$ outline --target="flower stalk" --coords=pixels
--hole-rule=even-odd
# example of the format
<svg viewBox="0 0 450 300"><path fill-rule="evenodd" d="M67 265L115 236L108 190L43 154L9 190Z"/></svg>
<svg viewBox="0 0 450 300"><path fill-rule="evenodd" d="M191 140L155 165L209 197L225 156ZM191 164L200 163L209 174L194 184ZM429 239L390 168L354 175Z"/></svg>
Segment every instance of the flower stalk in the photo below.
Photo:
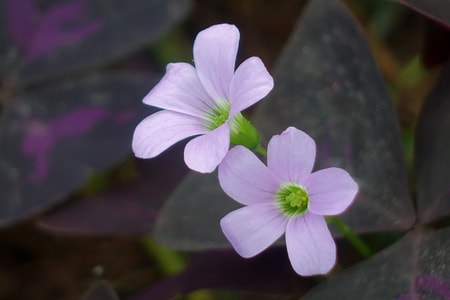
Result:
<svg viewBox="0 0 450 300"><path fill-rule="evenodd" d="M367 258L373 255L373 253L369 246L353 231L352 231L350 227L338 217L326 217L327 222L332 224L336 229L340 231L343 235L361 255L362 257Z"/></svg>

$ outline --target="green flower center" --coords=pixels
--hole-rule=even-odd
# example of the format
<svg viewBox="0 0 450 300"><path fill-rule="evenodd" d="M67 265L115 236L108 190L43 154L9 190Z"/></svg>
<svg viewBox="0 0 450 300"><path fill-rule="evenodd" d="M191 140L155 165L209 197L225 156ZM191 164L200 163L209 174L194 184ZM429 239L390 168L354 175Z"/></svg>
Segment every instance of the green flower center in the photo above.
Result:
<svg viewBox="0 0 450 300"><path fill-rule="evenodd" d="M285 215L289 217L297 216L304 213L308 208L309 200L309 196L307 192L304 188L300 186L295 184L290 183L284 185L280 188L276 194L276 201L281 212Z"/></svg>
<svg viewBox="0 0 450 300"><path fill-rule="evenodd" d="M229 102L225 100L218 104L209 112L208 112L205 125L207 129L211 131L217 128L223 124L228 120L229 115L231 106L230 102Z"/></svg>

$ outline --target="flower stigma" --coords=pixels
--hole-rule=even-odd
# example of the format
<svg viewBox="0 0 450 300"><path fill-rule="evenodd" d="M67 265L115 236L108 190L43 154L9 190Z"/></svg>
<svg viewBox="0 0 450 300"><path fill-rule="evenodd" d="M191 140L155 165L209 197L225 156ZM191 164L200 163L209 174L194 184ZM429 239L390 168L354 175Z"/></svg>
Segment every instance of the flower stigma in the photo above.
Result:
<svg viewBox="0 0 450 300"><path fill-rule="evenodd" d="M288 217L292 217L300 215L304 213L308 208L309 200L309 196L305 188L295 184L290 183L282 186L278 191L276 195L276 201L281 212Z"/></svg>

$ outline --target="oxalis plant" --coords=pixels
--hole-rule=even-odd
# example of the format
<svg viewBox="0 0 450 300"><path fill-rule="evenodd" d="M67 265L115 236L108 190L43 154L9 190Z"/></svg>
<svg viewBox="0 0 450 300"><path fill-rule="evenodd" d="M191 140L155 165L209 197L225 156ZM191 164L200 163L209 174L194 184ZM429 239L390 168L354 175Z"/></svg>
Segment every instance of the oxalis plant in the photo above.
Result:
<svg viewBox="0 0 450 300"><path fill-rule="evenodd" d="M146 118L137 127L133 137L133 149L136 156L143 158L152 158L182 139L194 135L202 134L187 143L184 152L185 162L191 169L202 173L214 171L219 165L218 177L221 187L231 198L246 206L226 215L220 222L223 232L238 253L246 258L255 256L272 244L285 232L287 249L292 266L298 274L308 276L328 273L335 264L336 256L336 247L322 215L336 215L342 213L352 202L358 189L357 184L345 170L338 168L329 168L312 173L316 154L315 141L302 131L293 127L288 128L280 134L272 137L266 149L261 145L259 133L240 112L260 100L273 88L273 80L259 58L253 57L246 60L234 71L239 41L239 31L234 25L220 24L204 30L197 35L193 46L195 67L185 63L168 64L166 75L144 99L144 103L164 109ZM266 166L249 150L254 150L268 158ZM230 143L234 147L229 151Z"/></svg>
<svg viewBox="0 0 450 300"><path fill-rule="evenodd" d="M184 158L188 167L198 172L211 172L218 164L217 176L192 174L185 178L166 204L156 224L155 237L170 247L183 250L194 250L232 247L241 257L250 258L268 247L284 233L289 261L292 269L300 276L327 274L327 279L310 290L308 279L295 280L286 268L279 266L286 263L277 245L284 244L283 240L256 257L254 265L249 262L246 269L228 266L237 262L219 250L199 258L183 273L142 294L146 296L161 295L163 284L180 284L179 292L191 290L203 276L195 274L207 266L214 266L226 274L221 279L233 276L242 279L260 272L267 272L274 275L258 275L255 286L245 288L259 292L278 293L282 290L309 290L301 299L450 299L448 240L449 231L439 223L431 223L448 215L448 179L429 179L446 173L444 165L432 163L439 157L448 157L448 133L431 134L429 130L446 124L445 81L448 76L447 67L442 72L442 78L428 98L417 125L414 198L408 189L402 145L395 115L388 91L371 56L363 36L345 8L337 1L312 1L303 13L302 18L279 59L274 76L274 87L265 100L258 104L253 121L262 131L256 130L245 120L245 128L238 125L242 110L264 97L271 88L272 81L260 63L255 65L253 72L244 72L253 57L243 62L233 74L234 64L225 62L235 55L236 45L225 47L221 46L230 34L211 34L216 30L231 25L217 25L200 32L194 43L194 66L189 65L190 85L180 77L170 76L173 65L169 66L165 77L145 99L145 103L165 109L158 114L172 115L174 120L165 124L154 115L149 117L138 126L134 136L134 152L141 157L151 157L183 138L194 135L201 135L188 142L184 150ZM326 218L334 236L353 245L362 261L345 270L335 265L336 249L322 216L341 214L338 218ZM376 232L391 232L394 243L381 249L373 249L357 236ZM207 49L219 48L213 53L200 52L201 41L207 37L215 40L205 45ZM339 251L352 251L346 247L337 250L339 257L349 257ZM194 108L186 108L186 99L192 99ZM172 93L163 90L172 81ZM215 287L228 286L224 282L209 285ZM311 172L316 154L316 171ZM241 78L242 73L247 73L248 82ZM230 198L245 206L233 205ZM146 126L154 123L154 131ZM273 285L282 281L283 287ZM246 138L237 139L239 133Z"/></svg>
<svg viewBox="0 0 450 300"><path fill-rule="evenodd" d="M155 260L166 261L166 267L179 261L178 253L159 248L159 244L190 255L189 264L166 273L171 274L142 291L121 293L121 299L168 299L202 289L240 290L274 298L329 299L450 299L449 205L450 129L450 68L446 60L450 8L446 1L401 0L397 2L431 19L424 36L423 62L440 65L439 76L425 99L415 128L400 127L393 105L394 86L389 90L377 67L360 26L343 2L335 0L314 0L307 2L273 70L268 71L260 59L252 56L236 66L238 43L251 37L229 23L210 25L199 32L193 43L193 60L168 64L163 75L151 67L142 72L102 67L155 41L189 13L190 1L108 1L58 1L8 0L0 2L1 29L0 36L1 112L0 135L0 222L3 227L34 216L42 230L58 233L100 235L137 234ZM95 172L106 170L126 158L133 149L138 180L113 187L51 209L78 189ZM99 280L82 299L119 299L111 283ZM402 137L408 137L413 154L405 151ZM417 68L416 58L409 67Z"/></svg>

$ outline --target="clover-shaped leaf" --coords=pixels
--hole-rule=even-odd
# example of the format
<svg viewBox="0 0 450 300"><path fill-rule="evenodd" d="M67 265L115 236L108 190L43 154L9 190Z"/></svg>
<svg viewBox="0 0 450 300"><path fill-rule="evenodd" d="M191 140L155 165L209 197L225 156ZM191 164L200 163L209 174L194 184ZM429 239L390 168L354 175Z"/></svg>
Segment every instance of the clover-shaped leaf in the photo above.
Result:
<svg viewBox="0 0 450 300"><path fill-rule="evenodd" d="M450 262L450 255L447 250L450 246L450 229L446 228L435 232L427 229L417 228L391 246L378 253L369 259L350 268L318 285L305 295L302 299L381 299L396 299L401 300L424 299L450 299L450 270L447 266Z"/></svg>
<svg viewBox="0 0 450 300"><path fill-rule="evenodd" d="M257 114L257 124L267 136L277 133L289 126L300 128L316 139L317 149L316 169L337 166L347 169L359 185L359 192L354 203L343 217L344 221L357 232L407 229L414 220L414 212L407 188L400 137L391 99L376 65L365 42L363 35L343 5L336 1L314 1L304 13L304 17L294 36L292 37L279 61L275 75L278 88L274 90L270 99L262 104Z"/></svg>
<svg viewBox="0 0 450 300"><path fill-rule="evenodd" d="M143 115L141 104L137 100L134 105L130 105L130 99L140 99L151 85L157 80L153 77L128 74L118 74L101 77L88 78L81 81L72 81L27 95L8 105L3 113L0 123L0 189L2 193L2 201L0 201L0 224L5 224L37 212L57 202L81 185L94 170L103 170L113 165L130 153L130 137L137 122Z"/></svg>
<svg viewBox="0 0 450 300"><path fill-rule="evenodd" d="M96 0L46 1L45 5L36 0L7 0L0 4L0 19L4 25L0 29L0 67L2 74L10 84L19 85L55 77L65 73L100 65L136 50L151 41L157 38L188 12L190 1L186 0L154 1L146 1L134 0L126 1L114 0L106 2Z"/></svg>
<svg viewBox="0 0 450 300"><path fill-rule="evenodd" d="M183 180L168 200L162 210L155 227L154 235L157 240L174 248L188 250L196 250L220 247L225 247L229 244L221 232L219 222L226 212L236 209L239 205L234 202L229 200L220 187L216 176L190 173Z"/></svg>
<svg viewBox="0 0 450 300"><path fill-rule="evenodd" d="M49 231L63 232L67 234L94 234L99 235L124 233L129 234L145 234L151 232L162 205L187 171L182 158L182 148L178 146L155 159L143 161L144 160L135 161L138 167L139 175L138 180L121 185L112 187L103 193L97 195L89 196L67 204L58 209L50 211L40 218L39 222L42 227Z"/></svg>
<svg viewBox="0 0 450 300"><path fill-rule="evenodd" d="M416 130L417 135L416 140L416 158L417 204L419 220L424 223L431 222L450 215L450 180L448 176L448 171L450 166L450 88L448 84L450 77L450 64L446 64L448 65L443 69L439 79L434 89L427 98L421 113Z"/></svg>

